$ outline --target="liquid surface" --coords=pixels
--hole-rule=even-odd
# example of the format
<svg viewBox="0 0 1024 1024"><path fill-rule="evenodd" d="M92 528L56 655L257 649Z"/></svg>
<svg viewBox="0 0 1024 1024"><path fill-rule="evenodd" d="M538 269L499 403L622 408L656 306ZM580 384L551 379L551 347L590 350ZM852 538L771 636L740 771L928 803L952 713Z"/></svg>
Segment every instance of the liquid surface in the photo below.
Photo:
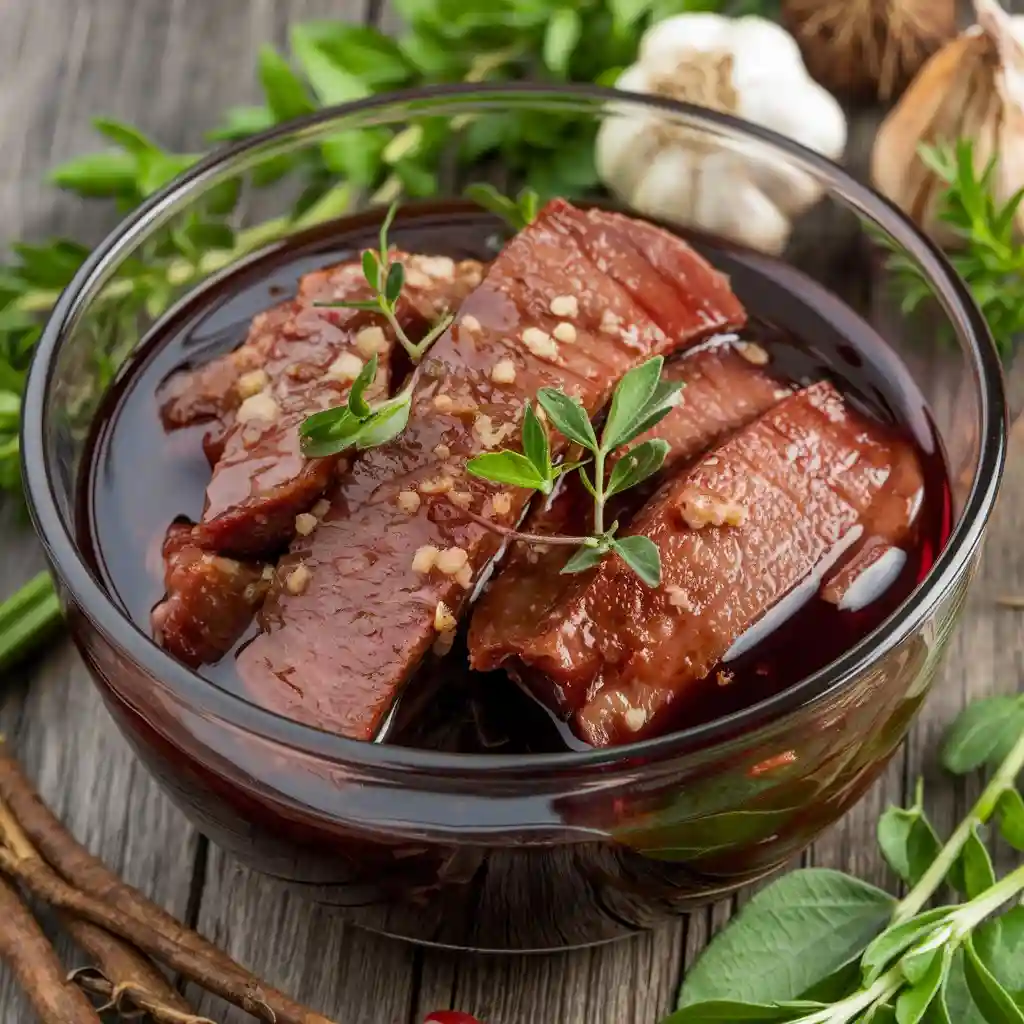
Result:
<svg viewBox="0 0 1024 1024"><path fill-rule="evenodd" d="M320 267L350 258L376 239L376 220L362 216L319 230L200 290L145 341L116 384L97 419L80 491L79 526L83 543L103 581L131 619L148 635L150 611L163 595L161 545L167 526L177 517L199 520L210 469L201 447L207 424L166 434L160 423L156 391L168 374L186 364L198 365L241 344L254 315L291 295L300 276ZM926 575L950 530L951 513L944 461L923 398L904 367L873 329L849 308L794 269L757 254L701 243L697 247L727 275L752 318L743 338L759 342L771 354L770 369L780 378L803 384L828 377L861 410L913 439L925 473L925 497L908 557L898 577L881 596L858 611L843 611L817 598L727 664L727 685L712 671L696 704L687 702L686 719L673 724L677 728L713 719L776 693L832 661L884 621ZM462 752L541 752L581 746L569 730L502 673L470 673L462 640L443 661L426 664L393 710L385 741ZM406 251L444 254L457 258L493 258L498 225L489 215L457 205L408 210L392 227L391 240ZM198 671L212 684L240 692L232 654Z"/></svg>

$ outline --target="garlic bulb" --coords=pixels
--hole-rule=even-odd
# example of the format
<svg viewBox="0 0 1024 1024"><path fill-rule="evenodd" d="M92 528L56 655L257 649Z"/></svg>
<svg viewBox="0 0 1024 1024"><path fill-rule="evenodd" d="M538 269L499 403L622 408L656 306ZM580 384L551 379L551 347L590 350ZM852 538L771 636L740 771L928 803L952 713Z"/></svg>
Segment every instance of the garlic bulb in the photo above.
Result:
<svg viewBox="0 0 1024 1024"><path fill-rule="evenodd" d="M624 106L599 129L595 159L601 179L637 212L702 230L772 254L784 249L793 217L819 199L822 190L818 183L753 142L745 146L674 121L669 114ZM833 159L840 157L846 145L847 125L843 112L831 95L809 77L795 40L777 24L758 17L728 18L713 13L681 14L652 25L643 36L636 62L622 73L615 87L681 100L731 114L779 132Z"/></svg>
<svg viewBox="0 0 1024 1024"><path fill-rule="evenodd" d="M920 144L953 143L959 139L972 140L976 170L980 176L994 155L999 158L991 181L994 198L1002 204L1024 185L1024 16L1008 16L994 0L974 0L978 23L941 49L927 62L878 132L872 155L872 176L875 186L910 216L939 243L953 247L959 240L936 215L945 185L920 158ZM1024 206L1017 213L1017 226L1024 231Z"/></svg>

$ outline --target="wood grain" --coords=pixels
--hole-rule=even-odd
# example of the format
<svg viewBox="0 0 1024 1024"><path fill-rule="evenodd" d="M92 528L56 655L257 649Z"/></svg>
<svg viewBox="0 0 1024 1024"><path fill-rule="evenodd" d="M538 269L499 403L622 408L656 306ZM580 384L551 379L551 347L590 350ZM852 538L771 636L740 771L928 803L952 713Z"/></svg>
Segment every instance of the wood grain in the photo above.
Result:
<svg viewBox="0 0 1024 1024"><path fill-rule="evenodd" d="M419 950L343 927L328 911L311 905L284 885L259 877L201 840L155 786L115 731L73 650L65 642L29 669L5 679L0 722L44 796L78 836L115 868L178 915L193 912L201 930L268 979L346 1024L387 1024L417 1021L430 1009L453 1005L499 1024L652 1024L671 1007L680 976L734 908L723 904L632 941L559 956L475 957ZM254 54L261 42L284 43L290 21L313 17L362 18L383 5L352 0L6 0L0 6L0 241L68 233L92 242L113 223L113 211L58 195L43 183L46 167L97 145L88 120L100 111L133 120L169 147L197 147L221 109L255 99ZM994 607L996 594L1024 591L1024 469L1016 452L992 527L973 596L936 688L901 753L861 803L805 856L804 862L841 868L878 883L893 884L873 842L874 825L885 804L900 801L921 770L929 784L929 804L939 828L948 830L976 793L976 784L953 785L935 769L935 748L942 729L966 700L983 693L1015 691L1022 677L1024 616ZM7 508L0 520L0 596L5 596L43 563L23 521ZM6 972L0 970L0 1019L7 1024L31 1024L34 1018ZM247 1019L212 999L197 997L201 1012L223 1022ZM59 949L69 964L74 958L62 937ZM398 21L385 10L383 22L392 28Z"/></svg>

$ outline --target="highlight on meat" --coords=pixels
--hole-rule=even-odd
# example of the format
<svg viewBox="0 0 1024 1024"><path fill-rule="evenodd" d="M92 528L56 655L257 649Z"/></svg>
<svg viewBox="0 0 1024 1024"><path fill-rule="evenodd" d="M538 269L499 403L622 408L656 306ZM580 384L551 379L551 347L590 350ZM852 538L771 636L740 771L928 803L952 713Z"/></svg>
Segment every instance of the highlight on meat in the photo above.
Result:
<svg viewBox="0 0 1024 1024"><path fill-rule="evenodd" d="M811 298L779 295L734 248L692 243L643 220L555 199L495 254L407 239L404 215L384 222L378 247L337 252L322 270L296 257L292 297L274 302L248 284L250 316L231 347L196 359L198 329L217 297L198 295L193 312L150 343L156 353L127 374L102 443L123 452L148 444L145 459L103 457L115 467L128 460L152 487L145 498L145 581L123 582L132 613L167 651L200 674L289 719L352 739L504 752L615 746L665 734L755 703L825 666L887 619L912 590L943 543L945 467L934 438L915 435L902 411L919 402L883 376L873 334L841 338ZM124 471L114 469L93 504L133 501ZM129 562L95 528L116 585Z"/></svg>

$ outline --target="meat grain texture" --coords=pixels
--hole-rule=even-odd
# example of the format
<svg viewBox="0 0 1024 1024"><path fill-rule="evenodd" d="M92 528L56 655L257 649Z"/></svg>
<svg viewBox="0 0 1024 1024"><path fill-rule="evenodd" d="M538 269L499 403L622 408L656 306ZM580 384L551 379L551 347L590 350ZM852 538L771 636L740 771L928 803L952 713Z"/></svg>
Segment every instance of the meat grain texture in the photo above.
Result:
<svg viewBox="0 0 1024 1024"><path fill-rule="evenodd" d="M740 327L746 316L725 279L681 240L653 226L601 211L582 212L557 199L504 249L481 284L462 304L457 321L437 342L417 371L409 427L394 442L365 452L329 494L331 508L310 537L297 538L260 615L264 631L239 654L239 671L253 699L289 717L355 738L373 739L401 690L433 645L448 643L470 593L500 547L501 537L461 514L464 505L504 526L518 522L532 493L493 485L465 474L466 459L498 446L517 449L524 407L542 387L557 387L578 398L591 416L600 410L623 373L654 355L671 353L719 331ZM565 439L551 435L555 458L566 449ZM301 586L286 585L301 565Z"/></svg>

